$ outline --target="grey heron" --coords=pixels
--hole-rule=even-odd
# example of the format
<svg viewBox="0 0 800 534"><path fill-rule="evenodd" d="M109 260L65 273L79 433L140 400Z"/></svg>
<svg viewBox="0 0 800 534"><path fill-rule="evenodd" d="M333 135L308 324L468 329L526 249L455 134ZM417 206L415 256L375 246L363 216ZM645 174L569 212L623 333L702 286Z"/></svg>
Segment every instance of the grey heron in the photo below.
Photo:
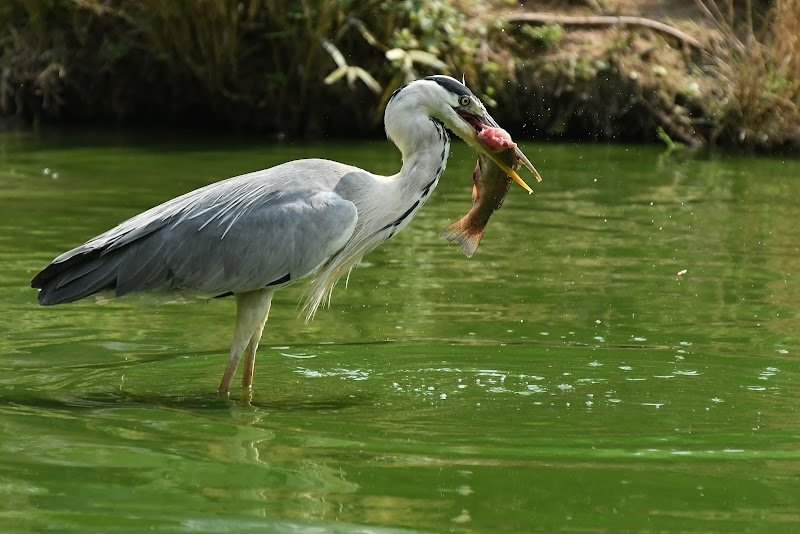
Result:
<svg viewBox="0 0 800 534"><path fill-rule="evenodd" d="M527 190L531 189L477 135L485 129L498 127L478 98L463 84L450 77L439 75L413 81L396 90L386 105L384 119L386 134L402 152L402 169L393 176L379 176L356 167L323 159L297 160L207 185L147 210L60 256L32 279L31 287L40 289L38 300L41 305L68 303L100 292L113 291L118 296L140 291L160 292L182 290L206 297L234 295L237 307L236 322L229 360L219 387L220 394L227 394L242 355L246 356L241 385L252 388L255 357L275 291L310 276L308 296L304 309L309 321L322 303L329 302L333 287L343 275L348 274L364 255L405 227L432 193L445 169L450 147L449 128L476 150L486 154ZM531 162L517 149L520 160L540 179Z"/></svg>

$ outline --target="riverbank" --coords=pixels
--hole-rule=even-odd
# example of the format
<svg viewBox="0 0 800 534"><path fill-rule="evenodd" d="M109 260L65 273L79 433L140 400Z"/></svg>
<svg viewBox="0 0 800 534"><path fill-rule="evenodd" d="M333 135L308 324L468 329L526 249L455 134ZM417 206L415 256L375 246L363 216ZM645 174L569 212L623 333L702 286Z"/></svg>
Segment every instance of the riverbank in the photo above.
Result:
<svg viewBox="0 0 800 534"><path fill-rule="evenodd" d="M668 144L766 150L800 148L800 0L776 0L765 8L733 12L724 0L717 5L708 0L678 0L664 5L643 0L528 2L454 0L433 2L367 0L359 2L253 0L236 4L215 0L181 3L164 0L133 2L106 0L13 0L0 10L0 25L11 29L0 41L0 127L76 123L172 125L266 132L278 137L369 136L381 134L380 111L389 94L407 79L436 72L464 75L469 85L490 105L499 121L520 138L663 141Z"/></svg>

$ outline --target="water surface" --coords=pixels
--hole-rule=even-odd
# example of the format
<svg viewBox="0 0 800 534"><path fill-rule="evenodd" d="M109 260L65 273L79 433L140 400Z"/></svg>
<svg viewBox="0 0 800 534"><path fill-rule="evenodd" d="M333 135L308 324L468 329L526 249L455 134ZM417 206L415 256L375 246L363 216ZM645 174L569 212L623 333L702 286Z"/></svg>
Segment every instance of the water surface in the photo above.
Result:
<svg viewBox="0 0 800 534"><path fill-rule="evenodd" d="M159 532L796 532L800 523L799 314L800 162L778 158L662 158L656 146L532 145L523 148L545 177L530 197L515 185L472 260L436 234L470 208L472 154L456 143L445 175L432 198L408 228L370 255L308 326L298 319L302 286L278 292L262 343L252 395L236 389L228 400L214 394L225 363L235 315L231 299L150 306L146 299L93 300L49 308L39 307L28 281L55 256L148 207L215 180L303 157L328 157L390 175L400 167L399 153L387 142L299 145L190 135L75 133L0 136L0 524L0 531Z"/></svg>

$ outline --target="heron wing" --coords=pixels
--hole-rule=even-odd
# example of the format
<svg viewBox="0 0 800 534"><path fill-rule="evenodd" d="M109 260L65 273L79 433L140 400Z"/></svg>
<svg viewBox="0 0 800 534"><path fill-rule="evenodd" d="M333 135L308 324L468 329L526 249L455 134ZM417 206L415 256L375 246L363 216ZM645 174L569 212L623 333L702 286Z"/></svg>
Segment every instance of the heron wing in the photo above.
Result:
<svg viewBox="0 0 800 534"><path fill-rule="evenodd" d="M353 171L352 167L323 160L302 160L209 185L144 212L61 256L33 279L32 286L41 288L39 299L42 304L69 302L100 291L114 289L118 296L134 291L191 290L206 294L234 293L287 284L310 274L342 248L353 233L358 216L355 205L332 191L342 176Z"/></svg>

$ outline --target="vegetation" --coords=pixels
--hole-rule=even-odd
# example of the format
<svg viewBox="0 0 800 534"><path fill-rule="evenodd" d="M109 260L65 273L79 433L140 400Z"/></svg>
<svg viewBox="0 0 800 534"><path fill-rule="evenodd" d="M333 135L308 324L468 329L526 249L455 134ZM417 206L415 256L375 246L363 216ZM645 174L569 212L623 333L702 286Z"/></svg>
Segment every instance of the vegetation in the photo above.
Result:
<svg viewBox="0 0 800 534"><path fill-rule="evenodd" d="M760 7L749 4L734 10L733 0L693 0L698 18L676 26L645 18L597 16L617 15L618 3L573 0L565 5L593 16L534 15L530 6L502 0L486 3L475 0L255 0L6 0L0 9L0 60L0 113L5 123L76 122L170 123L257 130L281 136L366 135L380 132L379 112L389 95L408 79L440 71L464 77L489 105L499 104L495 115L516 134L531 137L652 140L671 139L689 145L711 144L763 149L800 146L800 0L775 0Z"/></svg>
<svg viewBox="0 0 800 534"><path fill-rule="evenodd" d="M752 148L771 148L783 146L800 146L800 0L776 0L773 6L760 18L748 1L743 13L736 11L732 0L726 0L725 7L721 8L709 0L697 0L701 9L719 30L718 37L711 40L708 60L710 64L709 72L717 84L714 96L707 104L706 111L713 118L712 141L719 139L727 143L735 143Z"/></svg>

